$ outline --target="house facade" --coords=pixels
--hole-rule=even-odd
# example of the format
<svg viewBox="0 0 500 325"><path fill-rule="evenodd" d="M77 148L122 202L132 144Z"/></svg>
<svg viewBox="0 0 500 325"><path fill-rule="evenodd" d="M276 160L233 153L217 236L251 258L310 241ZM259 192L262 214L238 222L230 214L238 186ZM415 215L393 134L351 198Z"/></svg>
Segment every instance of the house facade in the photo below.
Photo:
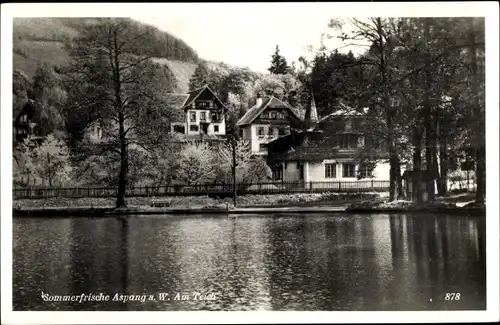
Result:
<svg viewBox="0 0 500 325"><path fill-rule="evenodd" d="M36 137L38 135L37 128L37 123L35 123L33 119L36 112L36 103L32 100L28 100L21 110L14 119L13 124L13 139L17 142L21 142L27 137L31 135Z"/></svg>
<svg viewBox="0 0 500 325"><path fill-rule="evenodd" d="M291 133L291 129L300 125L300 118L290 106L278 99L272 96L264 99L258 95L255 105L249 109L241 119L236 123L240 130L240 134L242 139L250 142L252 154L264 156L268 153L266 144L274 140L287 135Z"/></svg>
<svg viewBox="0 0 500 325"><path fill-rule="evenodd" d="M225 138L226 132L226 120L225 115L227 111L227 107L222 103L207 84L202 87L186 94L169 94L169 101L174 109L178 109L179 113L171 124L171 133L184 135L183 139L187 140L208 139L221 139Z"/></svg>
<svg viewBox="0 0 500 325"><path fill-rule="evenodd" d="M357 111L340 102L337 110L321 119L315 123L309 122L312 126L268 143L268 163L273 170L273 177L274 181L289 182L306 185L311 182L349 181L354 182L370 180L389 180L389 164L385 161L387 157L385 150L376 143L373 138L364 131L364 122L368 118L366 114Z"/></svg>
<svg viewBox="0 0 500 325"><path fill-rule="evenodd" d="M219 142L225 140L226 130L226 120L225 115L227 110L226 106L222 103L208 85L206 85L198 89L188 93L170 93L165 95L166 108L173 110L173 114L169 119L170 125L169 132L174 135L177 142L204 141L210 142L211 141ZM106 137L106 130L112 126L106 125L105 121L93 121L87 128L87 135L91 141L96 142L103 141Z"/></svg>

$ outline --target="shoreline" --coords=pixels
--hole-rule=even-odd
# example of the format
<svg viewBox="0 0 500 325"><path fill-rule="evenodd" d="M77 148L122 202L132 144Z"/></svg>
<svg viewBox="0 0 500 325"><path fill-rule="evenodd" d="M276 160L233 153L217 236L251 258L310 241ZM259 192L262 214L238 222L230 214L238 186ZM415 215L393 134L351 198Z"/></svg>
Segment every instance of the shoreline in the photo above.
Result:
<svg viewBox="0 0 500 325"><path fill-rule="evenodd" d="M434 213L482 216L486 216L486 211L485 207L414 207L351 207L335 205L314 207L306 206L288 206L248 207L224 208L226 207L203 207L181 208L162 208L140 207L131 207L123 209L119 209L107 207L103 208L72 208L56 207L37 209L13 209L13 217L104 217L124 215L182 215L205 214L215 215L252 214L271 214L294 213L327 213L360 214L395 213Z"/></svg>

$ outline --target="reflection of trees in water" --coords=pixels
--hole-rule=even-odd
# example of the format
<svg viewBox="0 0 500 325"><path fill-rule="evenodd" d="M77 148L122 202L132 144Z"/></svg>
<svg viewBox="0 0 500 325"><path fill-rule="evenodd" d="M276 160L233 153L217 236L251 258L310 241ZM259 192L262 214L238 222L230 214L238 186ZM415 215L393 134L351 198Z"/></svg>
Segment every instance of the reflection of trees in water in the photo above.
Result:
<svg viewBox="0 0 500 325"><path fill-rule="evenodd" d="M13 310L54 310L64 307L58 302L46 302L41 299L41 293L59 294L64 293L68 290L68 265L70 258L69 244L71 240L69 232L70 220L64 219L13 219L13 274Z"/></svg>
<svg viewBox="0 0 500 325"><path fill-rule="evenodd" d="M129 262L128 242L129 228L129 222L127 216L120 219L120 238L121 242L120 243L120 263L121 277L122 291L123 295L131 294L128 289L129 277L128 278ZM120 303L123 310L127 310L128 301L124 303Z"/></svg>
<svg viewBox="0 0 500 325"><path fill-rule="evenodd" d="M118 221L114 218L103 219L75 218L72 220L71 235L72 240L71 247L71 269L70 273L71 289L70 293L75 295L86 294L95 294L102 293L111 297L116 293L120 293L126 286L124 275L127 268L126 251L128 246L126 233L128 229L127 221ZM122 304L111 302L84 302L70 305L71 309L80 310L107 309L113 310L123 308Z"/></svg>
<svg viewBox="0 0 500 325"><path fill-rule="evenodd" d="M320 310L377 308L374 304L379 300L369 298L375 295L379 288L376 278L380 272L375 256L374 243L374 235L371 222L359 217L346 218L306 216L302 218L277 218L269 219L267 225L269 232L270 251L268 255L269 260L266 264L270 265L272 308L278 310L288 309L299 310Z"/></svg>
<svg viewBox="0 0 500 325"><path fill-rule="evenodd" d="M400 283L402 287L411 286L412 279L416 280L416 285L413 286L412 297L408 302L416 308L422 308L428 301L429 297L437 299L447 290L452 292L460 287L462 291L475 290L471 284L471 280L476 283L478 288L484 287L484 282L481 281L481 270L478 266L484 253L479 246L474 244L478 241L477 236L481 237L481 231L476 232L477 222L482 219L437 215L414 215L400 217L392 216L390 221L393 262L395 273L395 283ZM407 232L409 241L407 250L403 249L404 241L401 232ZM406 263L403 257L407 251L411 263ZM481 304L481 297L477 295L477 303ZM406 219L406 227L403 227L401 221ZM413 269L415 274L411 276ZM476 291L470 293L475 295Z"/></svg>

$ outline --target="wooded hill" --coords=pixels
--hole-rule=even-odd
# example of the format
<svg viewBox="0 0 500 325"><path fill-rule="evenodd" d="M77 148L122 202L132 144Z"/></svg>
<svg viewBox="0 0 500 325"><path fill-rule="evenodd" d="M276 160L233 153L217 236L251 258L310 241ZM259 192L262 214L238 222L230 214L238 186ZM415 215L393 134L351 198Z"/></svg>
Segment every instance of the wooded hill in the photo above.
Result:
<svg viewBox="0 0 500 325"><path fill-rule="evenodd" d="M15 72L23 74L28 78L32 78L40 65L46 63L53 67L60 67L68 64L69 56L65 44L70 42L80 34L80 30L94 23L94 18L14 18L13 23L13 67ZM158 63L167 65L177 79L177 91L184 92L189 90L189 79L196 69L199 59L197 52L183 41L154 27L131 20L129 20L129 24L134 26L142 31L143 38L142 43L144 47L150 50Z"/></svg>

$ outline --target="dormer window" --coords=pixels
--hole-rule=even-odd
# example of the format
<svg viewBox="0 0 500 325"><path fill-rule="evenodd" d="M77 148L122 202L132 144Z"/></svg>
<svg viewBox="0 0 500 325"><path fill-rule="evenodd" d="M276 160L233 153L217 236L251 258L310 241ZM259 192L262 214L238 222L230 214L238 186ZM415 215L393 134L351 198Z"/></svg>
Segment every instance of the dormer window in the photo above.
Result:
<svg viewBox="0 0 500 325"><path fill-rule="evenodd" d="M271 118L274 119L278 118L277 117L277 113L276 112L272 112L271 114Z"/></svg>

